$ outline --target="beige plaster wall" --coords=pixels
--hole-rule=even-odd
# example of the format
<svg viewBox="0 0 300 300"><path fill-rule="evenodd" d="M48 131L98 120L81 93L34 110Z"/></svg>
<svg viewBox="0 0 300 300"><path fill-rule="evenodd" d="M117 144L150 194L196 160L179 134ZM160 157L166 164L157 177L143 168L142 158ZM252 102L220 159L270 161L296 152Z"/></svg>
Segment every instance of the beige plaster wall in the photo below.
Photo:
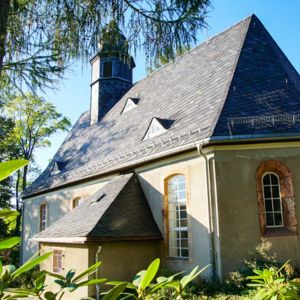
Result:
<svg viewBox="0 0 300 300"><path fill-rule="evenodd" d="M147 198L156 221L165 238L166 230L164 206L164 201L165 189L164 182L166 178L173 174L179 173L186 175L186 184L188 195L187 209L189 221L189 242L190 260L176 260L168 258L168 253L164 251L163 256L165 267L176 270L191 270L194 266L198 265L202 267L210 263L210 244L209 221L206 175L205 166L205 160L196 152L180 156L175 159L167 160L141 168L136 170L138 174L141 185Z"/></svg>
<svg viewBox="0 0 300 300"><path fill-rule="evenodd" d="M215 159L215 165L217 198L217 202L219 214L219 231L221 262L223 278L230 271L236 270L243 265L242 260L248 256L250 251L254 251L261 238L259 225L255 175L258 167L262 161L272 159L278 160L287 166L292 173L295 196L296 208L296 212L299 224L300 212L300 146L295 145L289 149L285 143L284 147L277 145L254 146L242 147L244 148L236 151L233 147L227 151L225 146L221 150L216 148L214 153ZM277 254L278 258L283 261L290 259L300 267L300 245L299 236L283 236L281 237L271 237L267 239L273 244L273 249Z"/></svg>
<svg viewBox="0 0 300 300"><path fill-rule="evenodd" d="M52 251L56 249L62 250L64 255L62 260L63 270L63 275L65 275L69 270L74 269L76 270L76 274L78 275L89 267L89 249L87 245L78 245L62 244L58 244L54 245L45 243L46 244L41 244L41 253L43 254ZM88 287L82 287L71 293L66 293L63 299L70 300L74 300L79 299L88 295ZM44 261L41 265L41 270L45 270L52 271L53 267L53 259L51 256L48 260ZM55 280L49 277L47 282L48 286L47 290L54 292L56 292L59 290L59 286L53 282Z"/></svg>
<svg viewBox="0 0 300 300"><path fill-rule="evenodd" d="M76 269L77 274L83 271L96 262L96 253L100 247L100 251L97 259L103 263L99 269L98 277L110 280L124 280L131 281L136 273L145 268L156 258L161 256L161 241L145 241L137 242L133 241L131 242L121 242L97 244L69 245L71 244L53 244L45 243L41 244L41 252L44 253L58 249L62 250L64 254L62 263L64 269L63 274L65 275L69 269ZM67 293L64 297L65 300L78 299L89 296L95 297L96 293L96 289L94 285L89 287L82 287L71 293ZM52 271L52 258L49 258L48 260L41 264L41 269L44 270ZM51 278L48 282L50 291L57 292L57 286ZM112 287L104 284L100 288L100 293Z"/></svg>
<svg viewBox="0 0 300 300"><path fill-rule="evenodd" d="M102 264L99 270L99 277L108 279L108 281L118 280L132 281L135 274L142 270L147 268L150 263L155 259L161 256L161 241L132 241L130 242L115 242L99 244L100 245L95 244L90 247L90 253L89 257L91 266L95 261L95 257L99 246L101 247L100 249L99 260ZM95 295L95 287L90 287L89 293L90 297ZM112 286L104 285L100 286L102 292L110 288Z"/></svg>
<svg viewBox="0 0 300 300"><path fill-rule="evenodd" d="M23 239L22 247L23 251L22 261L24 262L29 259L32 255L38 251L38 243L30 240L39 232L40 212L40 204L47 203L47 226L49 226L67 213L72 209L72 201L77 197L82 197L83 199L91 195L106 184L109 178L91 182L87 185L80 185L72 188L68 188L34 197L24 201L25 205L24 204Z"/></svg>

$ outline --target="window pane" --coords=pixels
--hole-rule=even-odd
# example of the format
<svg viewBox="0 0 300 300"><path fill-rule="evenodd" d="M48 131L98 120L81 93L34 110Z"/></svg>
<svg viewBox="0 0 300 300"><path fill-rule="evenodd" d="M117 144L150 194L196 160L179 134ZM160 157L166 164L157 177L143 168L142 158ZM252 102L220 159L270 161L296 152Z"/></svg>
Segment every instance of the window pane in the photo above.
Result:
<svg viewBox="0 0 300 300"><path fill-rule="evenodd" d="M274 185L278 185L278 177L276 175L272 174L270 174L271 178L271 184Z"/></svg>
<svg viewBox="0 0 300 300"><path fill-rule="evenodd" d="M274 213L275 225L277 226L281 226L282 224L282 217L281 213Z"/></svg>
<svg viewBox="0 0 300 300"><path fill-rule="evenodd" d="M263 184L266 185L270 185L271 183L270 178L270 174L266 174L263 178Z"/></svg>
<svg viewBox="0 0 300 300"><path fill-rule="evenodd" d="M273 215L273 213L267 213L266 216L266 222L267 226L274 226Z"/></svg>
<svg viewBox="0 0 300 300"><path fill-rule="evenodd" d="M182 249L181 254L182 257L189 257L189 253L188 249Z"/></svg>
<svg viewBox="0 0 300 300"><path fill-rule="evenodd" d="M273 211L272 204L272 200L266 200L265 202L265 206L266 212L272 212Z"/></svg>
<svg viewBox="0 0 300 300"><path fill-rule="evenodd" d="M280 212L281 210L280 199L274 199L273 202L274 211Z"/></svg>
<svg viewBox="0 0 300 300"><path fill-rule="evenodd" d="M187 219L181 219L181 223L180 221L181 225L180 223L181 226L179 227L187 227Z"/></svg>
<svg viewBox="0 0 300 300"><path fill-rule="evenodd" d="M279 198L280 197L279 190L279 186L278 185L276 186L272 186L272 197L275 198Z"/></svg>
<svg viewBox="0 0 300 300"><path fill-rule="evenodd" d="M103 65L103 77L112 77L112 62L104 62Z"/></svg>
<svg viewBox="0 0 300 300"><path fill-rule="evenodd" d="M271 187L269 186L265 186L264 189L264 197L267 198L271 198Z"/></svg>

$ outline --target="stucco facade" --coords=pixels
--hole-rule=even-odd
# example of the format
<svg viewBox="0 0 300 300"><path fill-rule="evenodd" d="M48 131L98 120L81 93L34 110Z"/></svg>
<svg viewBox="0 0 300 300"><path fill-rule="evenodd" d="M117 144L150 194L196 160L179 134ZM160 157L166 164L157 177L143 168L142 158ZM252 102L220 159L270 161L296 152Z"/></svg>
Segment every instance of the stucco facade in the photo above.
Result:
<svg viewBox="0 0 300 300"><path fill-rule="evenodd" d="M219 231L221 264L221 272L223 279L230 271L234 271L243 266L243 259L247 257L250 251L254 251L256 246L259 244L262 237L268 239L272 244L272 250L276 253L278 258L282 261L290 259L292 263L298 266L300 265L300 242L298 234L292 235L279 233L272 236L268 235L261 235L260 230L258 205L256 187L256 172L261 162L272 159L280 162L286 166L291 171L294 190L294 199L296 210L296 217L300 215L299 195L300 177L300 158L299 156L300 146L299 142L293 143L280 143L215 147L213 150L214 169L215 177L214 183L217 194L214 200L218 208Z"/></svg>
<svg viewBox="0 0 300 300"><path fill-rule="evenodd" d="M67 213L70 212L73 207L73 200L78 197L83 198L83 199L91 195L104 185L110 177L79 185L74 187L66 188L56 192L47 193L47 194L35 197L24 201L23 212L23 230L22 253L22 262L26 261L39 250L39 243L31 240L40 230L40 207L43 203L47 205L47 213L46 218L48 227Z"/></svg>

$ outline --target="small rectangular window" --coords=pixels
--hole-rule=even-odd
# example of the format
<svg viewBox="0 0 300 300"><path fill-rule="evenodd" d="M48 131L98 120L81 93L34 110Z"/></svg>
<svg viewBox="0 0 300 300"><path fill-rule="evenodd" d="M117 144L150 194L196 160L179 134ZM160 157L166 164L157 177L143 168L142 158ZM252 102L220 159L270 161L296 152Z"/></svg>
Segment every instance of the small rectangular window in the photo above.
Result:
<svg viewBox="0 0 300 300"><path fill-rule="evenodd" d="M106 78L112 77L112 62L104 62L103 65L103 77Z"/></svg>
<svg viewBox="0 0 300 300"><path fill-rule="evenodd" d="M53 272L56 273L62 273L63 270L62 265L62 261L63 255L62 250L54 250L53 253Z"/></svg>

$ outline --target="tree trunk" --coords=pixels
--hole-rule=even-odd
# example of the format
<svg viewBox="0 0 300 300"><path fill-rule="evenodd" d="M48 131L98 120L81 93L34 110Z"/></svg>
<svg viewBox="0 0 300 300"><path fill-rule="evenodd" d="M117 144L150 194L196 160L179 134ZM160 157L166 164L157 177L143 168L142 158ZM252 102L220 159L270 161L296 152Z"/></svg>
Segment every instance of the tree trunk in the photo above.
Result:
<svg viewBox="0 0 300 300"><path fill-rule="evenodd" d="M16 219L16 223L15 234L17 236L19 236L21 231L20 229L21 225L21 219L22 209L20 208L19 201L19 196L16 200L16 206L19 213L19 214ZM27 178L28 170L28 166L26 165L23 169L22 191L24 192L25 188L26 190ZM19 177L18 178L19 180Z"/></svg>
<svg viewBox="0 0 300 300"><path fill-rule="evenodd" d="M3 63L5 54L5 45L7 33L7 29L9 12L9 5L10 0L0 0L0 75L1 77L3 67Z"/></svg>

